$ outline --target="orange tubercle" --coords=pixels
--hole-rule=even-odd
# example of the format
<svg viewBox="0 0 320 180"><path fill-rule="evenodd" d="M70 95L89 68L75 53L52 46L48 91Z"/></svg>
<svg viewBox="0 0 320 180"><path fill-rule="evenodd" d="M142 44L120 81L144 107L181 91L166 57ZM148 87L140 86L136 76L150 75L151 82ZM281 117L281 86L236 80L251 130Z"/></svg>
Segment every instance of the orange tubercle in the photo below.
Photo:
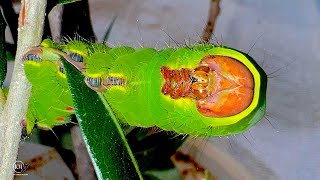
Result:
<svg viewBox="0 0 320 180"><path fill-rule="evenodd" d="M74 108L69 106L65 108L67 109L65 110L69 111L73 111L74 109Z"/></svg>
<svg viewBox="0 0 320 180"><path fill-rule="evenodd" d="M66 120L62 117L57 117L56 120L59 121L63 121Z"/></svg>

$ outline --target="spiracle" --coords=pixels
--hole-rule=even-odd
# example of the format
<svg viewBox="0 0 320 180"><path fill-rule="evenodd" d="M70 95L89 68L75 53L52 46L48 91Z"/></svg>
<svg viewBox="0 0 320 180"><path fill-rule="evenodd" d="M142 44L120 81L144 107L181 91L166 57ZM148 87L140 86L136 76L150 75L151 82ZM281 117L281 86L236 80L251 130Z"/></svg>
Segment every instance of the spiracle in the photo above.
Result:
<svg viewBox="0 0 320 180"><path fill-rule="evenodd" d="M64 66L61 60L59 58L58 63L58 69L60 73L65 74L66 73L64 67Z"/></svg>
<svg viewBox="0 0 320 180"><path fill-rule="evenodd" d="M62 72L60 73L65 74L65 71L63 67L59 66L59 72Z"/></svg>

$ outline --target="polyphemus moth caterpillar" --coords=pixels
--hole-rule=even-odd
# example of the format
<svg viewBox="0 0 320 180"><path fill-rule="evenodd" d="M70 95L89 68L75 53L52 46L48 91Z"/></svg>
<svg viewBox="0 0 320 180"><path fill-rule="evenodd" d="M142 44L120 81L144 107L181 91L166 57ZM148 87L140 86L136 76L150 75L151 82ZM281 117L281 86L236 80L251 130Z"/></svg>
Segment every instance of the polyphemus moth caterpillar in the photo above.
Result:
<svg viewBox="0 0 320 180"><path fill-rule="evenodd" d="M27 120L27 132L31 132L35 123L40 127L49 129L55 126L69 122L69 117L73 112L71 96L66 81L61 60L65 59L72 64L87 77L84 80L88 87L103 94L110 106L121 121L130 125L142 127L148 127L157 126L165 130L197 136L221 136L242 133L262 119L265 114L266 104L267 75L259 65L248 55L232 48L203 44L180 48L168 48L161 50L150 48L133 49L127 46L110 48L103 44L84 42L76 40L57 46L49 40L45 40L40 47L34 48L25 55L25 74L33 86Z"/></svg>

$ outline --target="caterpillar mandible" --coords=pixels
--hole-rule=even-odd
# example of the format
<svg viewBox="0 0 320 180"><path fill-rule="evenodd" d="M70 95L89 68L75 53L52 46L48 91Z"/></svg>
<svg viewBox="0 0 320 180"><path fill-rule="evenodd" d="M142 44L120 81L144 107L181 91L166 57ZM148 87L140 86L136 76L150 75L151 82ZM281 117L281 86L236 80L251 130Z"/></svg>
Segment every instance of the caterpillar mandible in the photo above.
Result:
<svg viewBox="0 0 320 180"><path fill-rule="evenodd" d="M85 83L92 89L102 93L120 120L131 125L143 127L157 126L165 130L174 131L178 133L199 136L220 136L241 133L262 119L265 113L266 101L267 76L261 67L248 55L237 50L226 47L219 47L209 44L203 44L176 49L170 48L157 51L151 48L134 49L129 47L122 47L110 48L103 44L73 41L59 47L52 46L47 39L39 48L45 51L50 51L60 57L64 57L86 76ZM30 67L34 64L43 64L44 60L37 62L45 57L43 54L31 59ZM56 73L58 74L63 72L56 69L62 69L59 58L55 57ZM28 60L25 64L27 78L33 73L32 67L27 68ZM25 55L32 57L34 52L30 52ZM65 52L65 56L62 52L51 48L57 48ZM40 86L30 80L33 86ZM71 93L66 90L64 94ZM68 100L68 105L73 102ZM64 90L69 88L65 86Z"/></svg>

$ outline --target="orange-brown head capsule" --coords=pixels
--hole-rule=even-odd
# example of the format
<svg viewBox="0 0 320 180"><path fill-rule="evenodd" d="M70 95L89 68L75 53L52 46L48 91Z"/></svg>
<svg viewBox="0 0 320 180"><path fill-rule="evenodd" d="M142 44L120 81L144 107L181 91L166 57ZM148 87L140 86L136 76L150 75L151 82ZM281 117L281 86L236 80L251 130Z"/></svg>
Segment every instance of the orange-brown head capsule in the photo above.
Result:
<svg viewBox="0 0 320 180"><path fill-rule="evenodd" d="M200 65L193 70L189 70L184 68L180 70L171 70L166 66L161 67L161 72L165 81L161 91L165 95L169 94L173 99L185 97L195 99L196 101L198 111L205 116L212 117L228 117L240 113L248 107L252 101L254 84L253 77L248 68L240 62L232 58L224 56L216 56L208 55L201 59Z"/></svg>

